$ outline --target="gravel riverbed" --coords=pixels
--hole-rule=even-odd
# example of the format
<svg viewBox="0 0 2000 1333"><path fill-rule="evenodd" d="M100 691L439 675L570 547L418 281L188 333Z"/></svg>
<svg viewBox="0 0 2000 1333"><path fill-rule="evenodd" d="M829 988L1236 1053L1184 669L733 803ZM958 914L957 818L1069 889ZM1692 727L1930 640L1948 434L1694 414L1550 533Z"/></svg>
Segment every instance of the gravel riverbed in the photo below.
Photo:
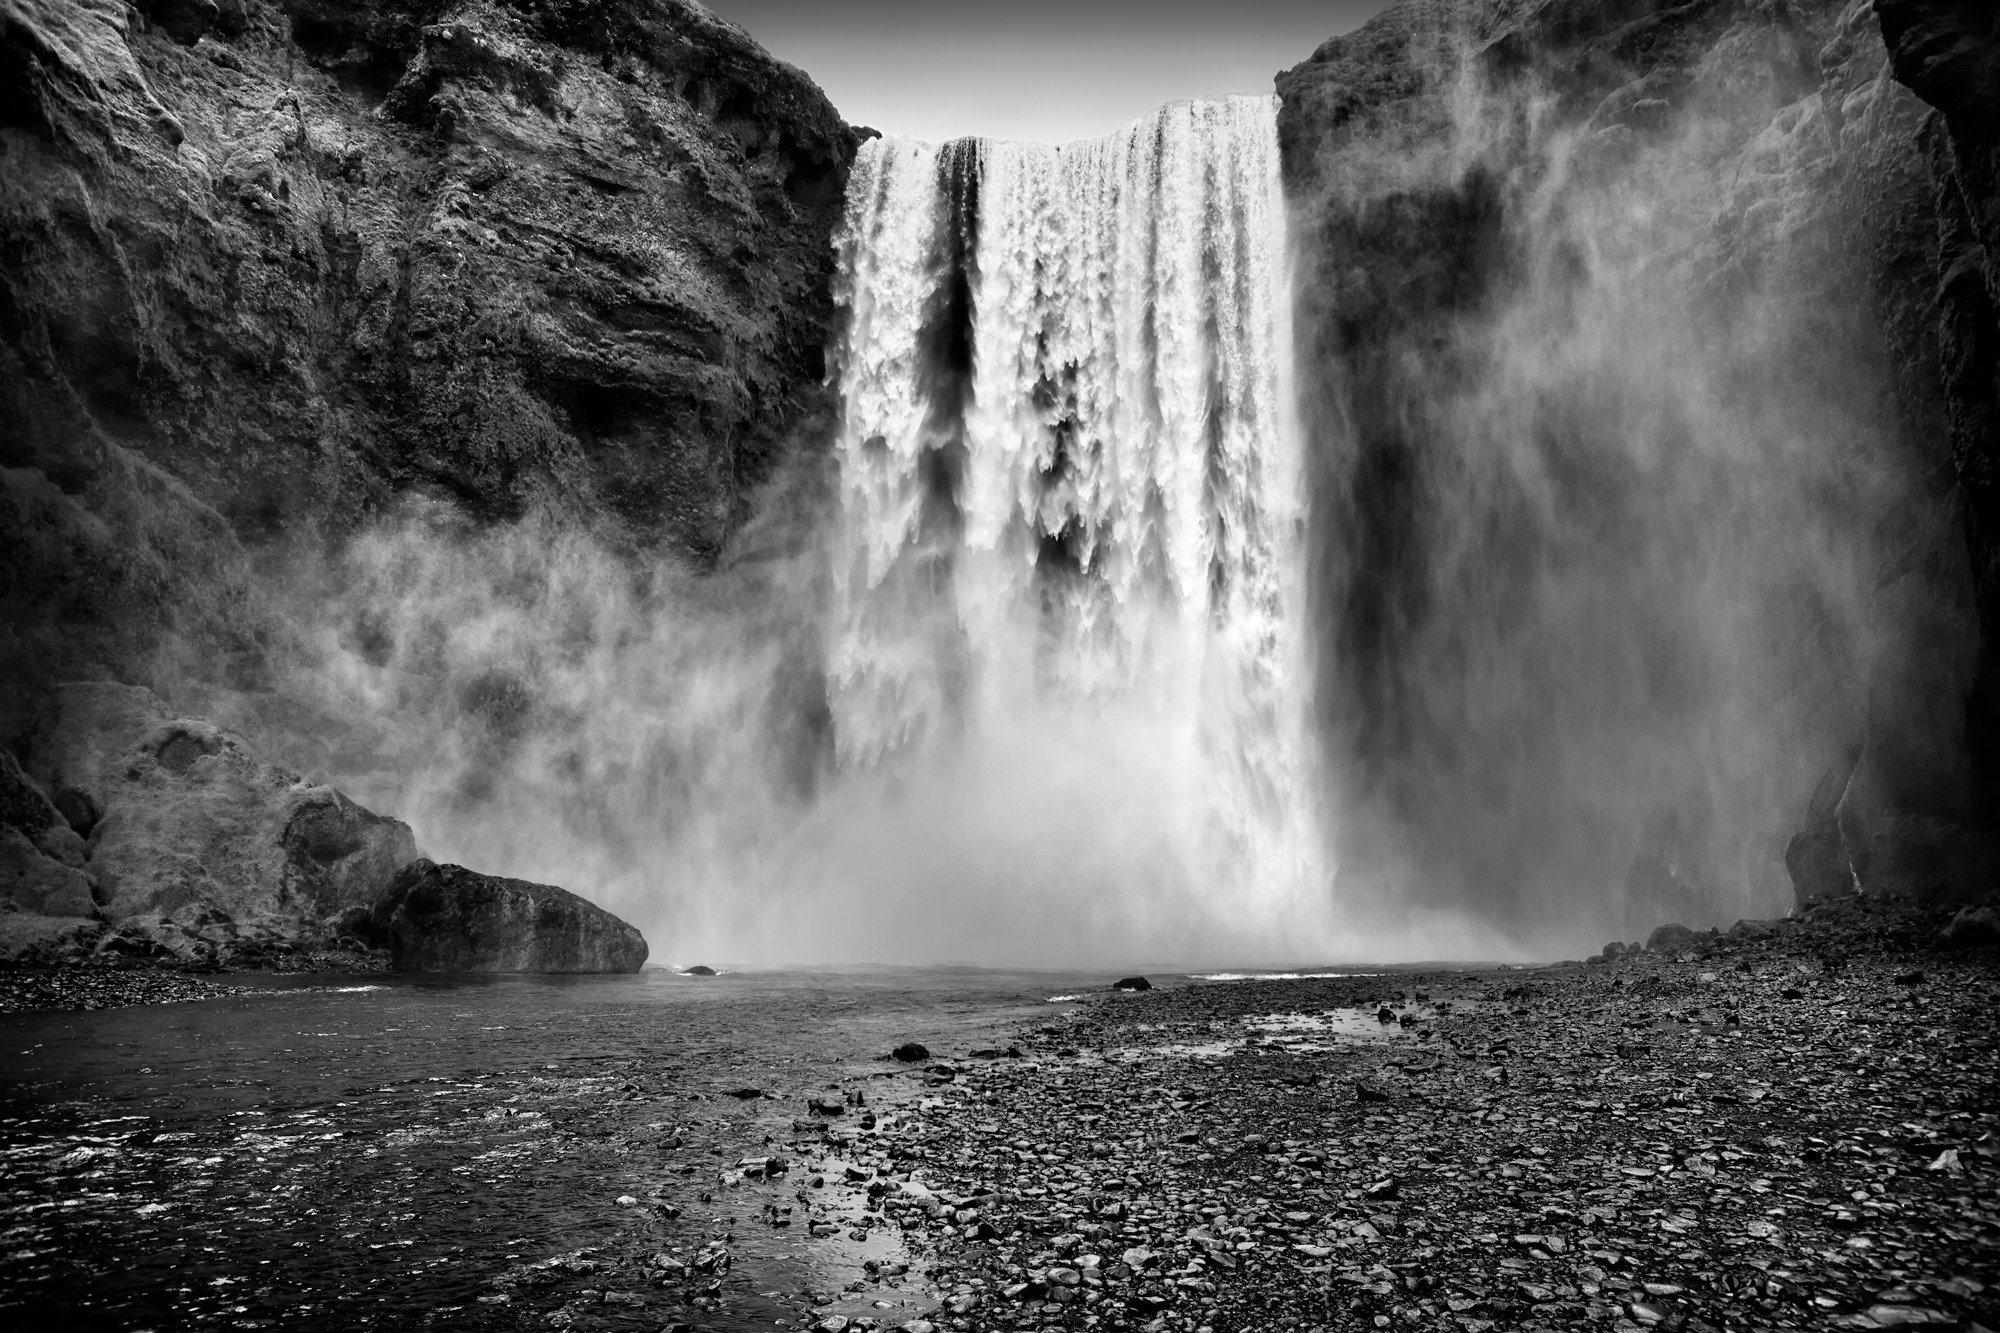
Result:
<svg viewBox="0 0 2000 1333"><path fill-rule="evenodd" d="M0 1086L0 1317L122 1327L446 1328L984 1333L1069 1329L1199 1333L1373 1329L1770 1329L2000 1326L1995 1067L2000 968L1991 950L1937 951L1938 916L1850 905L1586 966L1365 971L1272 980L1154 976L1155 989L1119 993L1102 977L931 970L574 979L180 978L257 990L204 1003L10 1016L2 1034L16 1052Z"/></svg>
<svg viewBox="0 0 2000 1333"><path fill-rule="evenodd" d="M1022 1056L962 1060L932 1102L866 1162L892 1178L878 1205L942 1296L929 1321L949 1329L1213 1329L1521 1328L1700 1329L1940 1326L1973 1329L2000 1323L2000 1218L1994 1198L1996 969L1990 956L1920 954L1897 946L1935 931L1932 920L1847 910L1594 966L1226 982L1098 997L1020 1034Z"/></svg>

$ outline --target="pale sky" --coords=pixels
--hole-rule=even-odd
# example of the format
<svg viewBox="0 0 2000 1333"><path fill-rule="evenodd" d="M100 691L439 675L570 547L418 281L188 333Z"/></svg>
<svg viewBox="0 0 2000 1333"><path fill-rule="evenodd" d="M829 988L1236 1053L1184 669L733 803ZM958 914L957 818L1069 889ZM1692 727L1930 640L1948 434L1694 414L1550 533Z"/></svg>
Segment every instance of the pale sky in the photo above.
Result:
<svg viewBox="0 0 2000 1333"><path fill-rule="evenodd" d="M703 0L711 10L747 29L763 46L813 77L848 121L896 135L935 141L969 135L1060 143L1110 133L1164 103L1192 97L1271 92L1275 74L1306 59L1325 38L1349 31L1388 5L1383 0L992 0Z"/></svg>

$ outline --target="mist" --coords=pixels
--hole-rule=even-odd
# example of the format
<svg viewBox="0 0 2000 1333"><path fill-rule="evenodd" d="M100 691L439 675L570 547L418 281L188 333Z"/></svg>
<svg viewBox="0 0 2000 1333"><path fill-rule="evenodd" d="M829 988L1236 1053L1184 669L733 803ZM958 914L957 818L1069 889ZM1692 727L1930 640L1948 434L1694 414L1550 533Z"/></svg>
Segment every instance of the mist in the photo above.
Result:
<svg viewBox="0 0 2000 1333"><path fill-rule="evenodd" d="M323 559L296 559L268 576L292 631L273 653L273 689L184 696L302 772L414 825L422 855L572 889L641 927L661 963L884 963L1105 967L1292 963L1375 956L1385 944L1341 929L1326 900L1295 882L1231 895L1229 867L1204 861L1215 841L1174 819L1203 805L1201 737L1163 722L1149 705L1037 709L845 772L834 759L817 656L833 635L821 550L792 551L699 571L673 555L636 555L558 518L474 528L444 502L415 503ZM1413 931L1400 952L1475 950L1479 940Z"/></svg>
<svg viewBox="0 0 2000 1333"><path fill-rule="evenodd" d="M864 148L843 236L842 421L831 440L808 441L717 562L696 561L570 511L473 525L447 500L413 499L331 550L275 559L265 583L281 614L269 689L201 701L289 764L413 825L426 856L571 888L641 927L660 961L1202 967L1577 956L1669 921L1708 927L1790 910L1786 845L1833 788L1900 810L1952 785L1938 774L1972 665L1962 554L1935 520L1938 486L1897 407L1872 312L1845 297L1847 253L1821 232L1812 190L1835 131L1777 75L1786 53L1749 49L1668 102L1631 98L1584 117L1533 75L1499 75L1450 31L1416 54L1438 94L1421 116L1393 112L1289 165L1273 231L1258 232L1256 191L1209 209L1192 182L1278 180L1241 98L1221 170L1200 166L1201 110L1185 149L938 148L884 140ZM1216 279L1233 308L1180 277L1231 254L1273 265L1268 309L1258 279ZM1861 758L1871 719L1888 717L1910 753ZM1186 257L1119 248L1154 224ZM1115 200L1125 212L1086 218L1079 199Z"/></svg>
<svg viewBox="0 0 2000 1333"><path fill-rule="evenodd" d="M1392 920L1415 907L1466 912L1560 957L1676 921L1701 928L1788 912L1787 841L1855 772L1871 717L1909 740L1901 771L1948 769L1975 644L1953 535L1935 520L1941 487L1899 413L1868 285L1822 217L1840 126L1796 85L1799 52L1772 40L1721 44L1688 86L1630 84L1583 117L1548 78L1507 71L1446 28L1414 56L1442 92L1437 124L1377 124L1327 148L1311 169L1318 191L1292 200L1296 233L1314 237L1298 289L1321 377L1308 389L1315 504L1314 613L1326 649L1318 686L1342 865L1333 893Z"/></svg>

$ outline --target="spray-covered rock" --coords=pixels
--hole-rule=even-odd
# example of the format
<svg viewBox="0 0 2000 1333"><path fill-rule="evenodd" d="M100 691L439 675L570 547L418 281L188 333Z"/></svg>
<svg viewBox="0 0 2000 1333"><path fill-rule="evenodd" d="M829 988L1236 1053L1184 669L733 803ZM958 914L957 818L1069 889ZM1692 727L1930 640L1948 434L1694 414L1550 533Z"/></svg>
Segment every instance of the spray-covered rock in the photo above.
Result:
<svg viewBox="0 0 2000 1333"><path fill-rule="evenodd" d="M61 852L75 843L88 853L87 868L105 915L118 922L143 921L153 932L187 936L190 949L202 938L245 934L274 942L318 937L323 920L349 906L371 902L416 849L408 825L367 811L340 793L258 759L238 736L199 718L183 716L145 688L95 681L64 686L30 756L30 772L57 796L42 813L42 840ZM58 813L65 806L90 814L87 841ZM90 897L70 892L61 900L83 909ZM82 879L82 868L61 866Z"/></svg>
<svg viewBox="0 0 2000 1333"><path fill-rule="evenodd" d="M628 923L563 888L485 874L420 858L401 869L364 923L356 923L372 943L387 945L396 970L415 972L558 973L637 972L649 953L642 934Z"/></svg>

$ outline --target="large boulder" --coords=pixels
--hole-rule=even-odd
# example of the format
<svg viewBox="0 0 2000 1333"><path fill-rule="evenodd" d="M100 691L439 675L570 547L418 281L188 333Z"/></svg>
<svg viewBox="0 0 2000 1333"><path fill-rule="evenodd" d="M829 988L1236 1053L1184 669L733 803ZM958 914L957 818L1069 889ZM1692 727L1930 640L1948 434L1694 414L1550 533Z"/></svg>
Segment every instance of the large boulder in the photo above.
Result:
<svg viewBox="0 0 2000 1333"><path fill-rule="evenodd" d="M365 922L356 924L374 943L387 944L395 970L408 972L593 973L637 972L647 958L648 948L639 930L586 900L559 887L481 874L456 865L441 865L422 858L402 868Z"/></svg>
<svg viewBox="0 0 2000 1333"><path fill-rule="evenodd" d="M365 810L338 792L255 758L240 738L203 720L182 716L145 688L94 681L62 686L53 715L38 733L28 768L54 798L40 818L62 811L63 833L81 841L102 911L114 921L142 919L206 925L228 922L298 938L321 934L321 922L346 908L373 903L397 869L417 855L409 826ZM42 842L61 848L47 833Z"/></svg>

